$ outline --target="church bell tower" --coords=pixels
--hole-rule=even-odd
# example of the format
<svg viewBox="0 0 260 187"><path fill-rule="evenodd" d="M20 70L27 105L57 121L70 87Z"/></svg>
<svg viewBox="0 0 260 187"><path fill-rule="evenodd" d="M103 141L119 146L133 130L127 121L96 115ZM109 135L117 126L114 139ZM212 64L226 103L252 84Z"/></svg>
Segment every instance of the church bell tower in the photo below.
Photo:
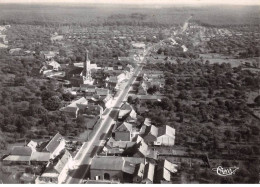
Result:
<svg viewBox="0 0 260 187"><path fill-rule="evenodd" d="M84 84L88 84L92 85L94 81L92 80L91 73L90 61L88 55L88 50L86 50L86 58L83 64L83 72L82 74L83 78L83 82Z"/></svg>

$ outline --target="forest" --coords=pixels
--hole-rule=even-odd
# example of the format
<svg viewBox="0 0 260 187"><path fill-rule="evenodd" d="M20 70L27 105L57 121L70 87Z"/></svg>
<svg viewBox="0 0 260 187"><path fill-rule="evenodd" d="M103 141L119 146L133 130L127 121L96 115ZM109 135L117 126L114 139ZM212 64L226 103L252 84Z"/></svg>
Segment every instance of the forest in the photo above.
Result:
<svg viewBox="0 0 260 187"><path fill-rule="evenodd" d="M153 26L157 24L177 25L181 24L191 15L193 15L192 21L198 22L202 24L218 26L225 25L255 24L259 25L259 7L255 6L232 6L226 5L223 9L223 6L199 6L193 7L180 5L176 6L168 5L161 5L158 9L158 6L148 5L142 7L133 5L126 6L122 5L76 5L70 7L61 5L54 6L50 5L27 5L3 4L0 8L0 24L30 24L37 25L41 24L58 25L70 25L74 24L79 25L88 25L92 24L97 25L116 23L119 24L124 24L122 21L129 25L144 23Z"/></svg>

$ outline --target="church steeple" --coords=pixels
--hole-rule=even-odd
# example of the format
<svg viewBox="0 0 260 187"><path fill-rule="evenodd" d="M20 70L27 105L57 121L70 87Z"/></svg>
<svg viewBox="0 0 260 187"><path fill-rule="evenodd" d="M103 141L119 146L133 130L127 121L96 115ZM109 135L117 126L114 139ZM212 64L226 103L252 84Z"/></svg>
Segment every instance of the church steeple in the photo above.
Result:
<svg viewBox="0 0 260 187"><path fill-rule="evenodd" d="M91 72L90 61L88 55L88 50L86 50L85 61L82 63L84 64L83 67L83 74L82 72L83 80L84 84L93 84L93 81L91 76Z"/></svg>
<svg viewBox="0 0 260 187"><path fill-rule="evenodd" d="M90 61L88 56L88 52L90 51L86 50L86 62L89 61Z"/></svg>

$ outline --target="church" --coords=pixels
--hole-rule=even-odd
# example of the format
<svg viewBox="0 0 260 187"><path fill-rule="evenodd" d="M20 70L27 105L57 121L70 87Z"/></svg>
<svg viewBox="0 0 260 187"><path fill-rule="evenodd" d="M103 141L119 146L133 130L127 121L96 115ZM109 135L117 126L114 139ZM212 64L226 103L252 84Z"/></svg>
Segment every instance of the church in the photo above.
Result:
<svg viewBox="0 0 260 187"><path fill-rule="evenodd" d="M83 84L92 85L93 85L94 81L91 76L91 68L90 61L88 57L88 50L86 50L86 59L84 63L83 64L83 70L81 74L80 74L83 79Z"/></svg>
<svg viewBox="0 0 260 187"><path fill-rule="evenodd" d="M66 72L66 79L70 81L72 86L75 87L80 87L80 85L84 84L89 85L93 85L94 81L92 78L91 73L91 66L90 61L88 55L88 50L86 50L86 59L83 63L83 67L73 66L73 68Z"/></svg>

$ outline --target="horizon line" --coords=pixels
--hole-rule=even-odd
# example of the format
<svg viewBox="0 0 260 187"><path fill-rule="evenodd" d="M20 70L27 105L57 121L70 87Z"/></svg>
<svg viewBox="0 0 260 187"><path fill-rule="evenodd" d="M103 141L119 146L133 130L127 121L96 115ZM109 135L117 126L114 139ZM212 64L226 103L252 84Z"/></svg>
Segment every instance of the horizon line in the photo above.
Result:
<svg viewBox="0 0 260 187"><path fill-rule="evenodd" d="M82 5L83 4L94 4L101 5L101 4L108 5L159 5L163 6L168 5L197 5L195 6L204 5L240 5L249 6L260 5L260 1L258 0L234 0L218 1L212 0L214 1L204 0L160 0L162 1L156 0L124 0L126 1L118 0L2 0L0 4L64 4L62 5L78 4Z"/></svg>

